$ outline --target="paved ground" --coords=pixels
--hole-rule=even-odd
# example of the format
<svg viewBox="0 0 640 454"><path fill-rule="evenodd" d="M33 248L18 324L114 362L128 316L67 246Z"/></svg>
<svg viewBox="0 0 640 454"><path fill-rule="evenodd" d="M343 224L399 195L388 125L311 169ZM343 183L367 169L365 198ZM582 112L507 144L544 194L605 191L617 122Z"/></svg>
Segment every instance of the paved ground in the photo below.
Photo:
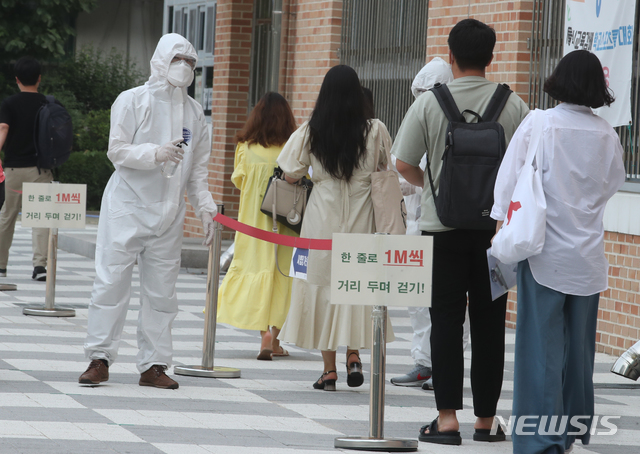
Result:
<svg viewBox="0 0 640 454"><path fill-rule="evenodd" d="M337 393L312 390L311 384L323 369L319 351L306 351L287 345L292 357L266 362L256 361L259 334L219 324L217 332L216 365L241 368L243 378L226 380L176 376L181 388L173 391L139 387L134 361L136 353L135 324L138 308L137 277L118 362L112 366L110 380L99 387L80 386L76 381L87 365L82 348L86 327L87 307L94 275L93 260L59 251L56 305L76 308L75 318L34 317L21 315L23 306L44 303L45 283L32 282L30 231L19 227L11 250L8 278L0 278L0 283L16 283L19 291L0 293L0 454L65 453L222 453L317 454L339 452L333 448L334 438L347 435L368 436L369 402L368 375L364 386L355 390L346 387L346 373L341 370ZM594 436L589 448L576 447L574 453L637 453L640 442L640 390L635 383L607 372L615 358L598 353L596 377L596 414L620 416L616 436ZM177 285L181 308L173 329L176 364L199 364L201 360L205 276L199 270L182 271ZM385 436L416 438L419 427L436 416L433 392L387 385ZM440 453L511 453L511 442L488 445L472 441L471 390L465 381L465 409L460 414L463 443L461 447L447 447L420 443L419 452ZM398 340L388 345L387 378L406 372L412 364L409 354L411 331L407 311L394 309L389 311ZM514 331L508 331L505 381L498 412L507 419L511 411ZM365 370L370 362L368 352L362 353Z"/></svg>

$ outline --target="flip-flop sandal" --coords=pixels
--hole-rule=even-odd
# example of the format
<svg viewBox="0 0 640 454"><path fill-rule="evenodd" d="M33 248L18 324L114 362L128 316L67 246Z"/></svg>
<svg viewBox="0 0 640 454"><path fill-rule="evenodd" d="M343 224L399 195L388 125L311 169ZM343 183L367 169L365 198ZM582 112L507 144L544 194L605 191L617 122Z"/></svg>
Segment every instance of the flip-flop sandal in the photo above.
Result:
<svg viewBox="0 0 640 454"><path fill-rule="evenodd" d="M421 428L419 434L419 441L438 444L449 445L461 445L462 441L459 431L448 431L442 432L438 431L438 416L428 425L426 425ZM425 432L427 428L430 432Z"/></svg>
<svg viewBox="0 0 640 454"><path fill-rule="evenodd" d="M269 361L272 360L272 356L273 352L271 349L265 349L267 348L263 349L262 349L257 357L257 360L265 360Z"/></svg>
<svg viewBox="0 0 640 454"><path fill-rule="evenodd" d="M273 352L271 356L274 357L285 357L290 356L289 352L285 349L282 346L281 348L282 352Z"/></svg>
<svg viewBox="0 0 640 454"><path fill-rule="evenodd" d="M491 429L475 429L475 432L473 436L473 441L490 442L498 442L506 440L506 436L500 424L498 424L497 429L495 434L491 434Z"/></svg>

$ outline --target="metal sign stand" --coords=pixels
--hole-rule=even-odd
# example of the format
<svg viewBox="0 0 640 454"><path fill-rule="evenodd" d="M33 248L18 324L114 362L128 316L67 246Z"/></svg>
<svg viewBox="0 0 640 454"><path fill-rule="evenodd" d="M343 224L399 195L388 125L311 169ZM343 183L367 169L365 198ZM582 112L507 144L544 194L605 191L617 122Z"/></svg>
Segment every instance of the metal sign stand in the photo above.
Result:
<svg viewBox="0 0 640 454"><path fill-rule="evenodd" d="M371 357L370 415L370 422L369 437L344 437L336 438L334 448L359 450L393 452L405 452L418 451L418 441L414 439L384 438L385 375L386 371L386 338L387 306L373 306L372 314L373 338Z"/></svg>
<svg viewBox="0 0 640 454"><path fill-rule="evenodd" d="M214 236L209 252L207 283L207 292L205 308L205 320L202 365L184 366L174 366L174 374L183 375L212 378L240 378L241 374L240 369L217 366L214 367L215 345L217 313L219 280L220 272L221 240L222 225L214 220ZM224 215L224 205L218 205L218 212Z"/></svg>
<svg viewBox="0 0 640 454"><path fill-rule="evenodd" d="M57 228L50 228L48 248L48 260L46 284L45 306L36 306L26 307L22 310L24 315L46 316L53 317L71 317L75 316L75 310L68 308L57 308L54 306L55 300L55 287L57 260L58 232Z"/></svg>

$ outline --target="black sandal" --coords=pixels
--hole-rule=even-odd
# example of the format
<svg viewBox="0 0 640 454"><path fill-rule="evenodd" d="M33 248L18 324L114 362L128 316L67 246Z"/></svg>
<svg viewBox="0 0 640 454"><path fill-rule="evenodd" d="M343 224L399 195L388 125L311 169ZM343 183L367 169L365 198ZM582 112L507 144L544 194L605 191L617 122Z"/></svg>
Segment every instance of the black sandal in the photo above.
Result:
<svg viewBox="0 0 640 454"><path fill-rule="evenodd" d="M491 429L475 429L475 432L473 436L473 441L490 442L498 442L506 440L506 435L503 429L501 424L498 424L496 430L494 434L491 433Z"/></svg>
<svg viewBox="0 0 640 454"><path fill-rule="evenodd" d="M346 364L348 374L347 379L347 385L350 387L358 387L362 385L364 381L364 376L362 370L362 364L359 355L355 352L351 352L347 357L347 366ZM359 361L350 363L348 361L350 357L355 354Z"/></svg>
<svg viewBox="0 0 640 454"><path fill-rule="evenodd" d="M334 370L324 372L321 376L317 381L313 383L313 389L319 389L327 391L336 391L336 379L329 379L325 380L324 377L332 373L338 373Z"/></svg>
<svg viewBox="0 0 640 454"><path fill-rule="evenodd" d="M438 416L428 425L421 427L419 434L419 441L447 445L461 445L462 441L461 436L459 431L446 431L440 432L438 429ZM429 432L425 432L428 428Z"/></svg>

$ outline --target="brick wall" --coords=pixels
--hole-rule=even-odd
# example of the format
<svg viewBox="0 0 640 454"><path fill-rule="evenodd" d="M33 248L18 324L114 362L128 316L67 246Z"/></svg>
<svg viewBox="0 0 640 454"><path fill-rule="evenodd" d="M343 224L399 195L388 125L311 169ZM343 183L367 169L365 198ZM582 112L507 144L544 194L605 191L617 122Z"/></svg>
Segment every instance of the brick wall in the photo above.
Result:
<svg viewBox="0 0 640 454"><path fill-rule="evenodd" d="M308 119L313 109L324 76L329 69L339 63L339 58L337 52L340 44L342 17L342 1L299 0L287 2L290 9L289 36L281 55L285 56L287 63L284 80L280 88L292 107L296 120L300 124Z"/></svg>
<svg viewBox="0 0 640 454"><path fill-rule="evenodd" d="M533 1L510 1L474 0L471 4L467 1L457 0L430 0L429 5L429 15L427 45L427 61L434 57L439 56L448 61L448 52L447 39L449 31L458 22L469 17L479 20L493 27L496 31L497 39L493 61L487 71L487 78L493 81L506 83L526 102L528 101L530 52L527 48L527 40L531 35L531 26L533 6Z"/></svg>
<svg viewBox="0 0 640 454"><path fill-rule="evenodd" d="M610 232L605 232L605 252L610 265L609 272L609 289L601 294L599 306L596 340L597 351L618 356L640 339L640 255L640 236L622 234ZM507 326L515 329L517 303L515 292L510 292L507 311Z"/></svg>
<svg viewBox="0 0 640 454"><path fill-rule="evenodd" d="M209 184L214 200L218 203L224 203L225 214L236 218L239 204L239 192L231 182L230 177L233 171L234 154L236 145L234 137L244 124L247 118L253 9L253 0L218 0L216 20L215 60L213 82L212 131L212 150L209 168ZM203 233L199 222L189 210L185 224L185 236L194 236ZM226 232L225 237L232 236Z"/></svg>

